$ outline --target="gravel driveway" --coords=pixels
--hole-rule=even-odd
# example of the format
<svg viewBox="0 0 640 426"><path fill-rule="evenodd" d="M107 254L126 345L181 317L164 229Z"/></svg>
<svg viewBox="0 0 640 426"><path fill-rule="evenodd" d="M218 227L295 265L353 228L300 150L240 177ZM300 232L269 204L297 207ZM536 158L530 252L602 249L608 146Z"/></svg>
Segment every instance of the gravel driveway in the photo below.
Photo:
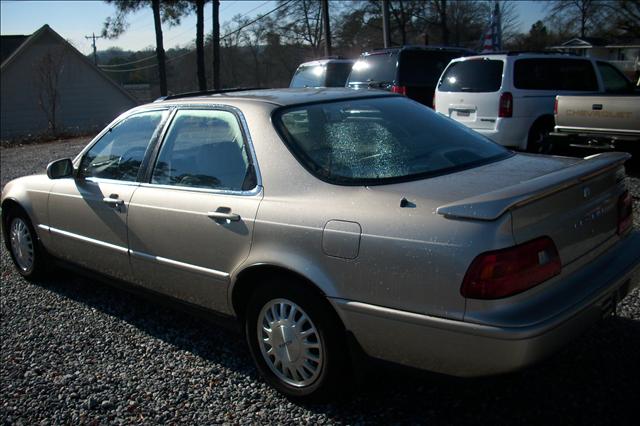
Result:
<svg viewBox="0 0 640 426"><path fill-rule="evenodd" d="M548 361L521 372L493 378L468 380L451 378L392 366L370 369L352 400L328 405L296 406L265 385L257 375L241 336L164 305L159 305L123 291L71 273L64 273L35 284L26 282L13 269L8 253L2 244L1 259L0 314L0 420L3 424L138 423L348 424L383 423L474 424L629 424L638 422L640 395L640 293L637 289L619 307L619 316L604 321ZM41 171L53 159L76 154L87 141L78 139L54 143L1 149L1 185L14 177ZM640 226L640 181L637 170L630 182L633 194L636 226Z"/></svg>

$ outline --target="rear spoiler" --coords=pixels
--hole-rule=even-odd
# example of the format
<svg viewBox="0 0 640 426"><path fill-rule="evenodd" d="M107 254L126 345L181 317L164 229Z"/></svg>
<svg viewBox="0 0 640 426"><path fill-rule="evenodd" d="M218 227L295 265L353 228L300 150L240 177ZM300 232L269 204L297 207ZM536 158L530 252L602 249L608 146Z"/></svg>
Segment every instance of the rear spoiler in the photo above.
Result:
<svg viewBox="0 0 640 426"><path fill-rule="evenodd" d="M610 152L589 156L578 162L565 168L509 187L468 198L438 207L436 212L448 218L481 220L488 221L496 220L507 211L527 204L585 181L600 174L605 173L620 166L632 156L628 153Z"/></svg>

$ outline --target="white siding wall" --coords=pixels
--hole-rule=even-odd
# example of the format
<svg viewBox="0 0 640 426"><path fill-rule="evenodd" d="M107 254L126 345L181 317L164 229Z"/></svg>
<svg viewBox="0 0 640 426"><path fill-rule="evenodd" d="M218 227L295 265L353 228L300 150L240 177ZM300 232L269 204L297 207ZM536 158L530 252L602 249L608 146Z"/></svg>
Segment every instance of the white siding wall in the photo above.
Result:
<svg viewBox="0 0 640 426"><path fill-rule="evenodd" d="M63 68L59 82L59 106L57 112L57 125L59 130L73 132L98 130L121 113L134 106L135 102L117 89L89 64L49 33L45 33L16 57L14 61L6 66L1 75L0 135L3 139L20 136L41 134L47 131L47 117L38 104L38 65L47 51L64 52Z"/></svg>

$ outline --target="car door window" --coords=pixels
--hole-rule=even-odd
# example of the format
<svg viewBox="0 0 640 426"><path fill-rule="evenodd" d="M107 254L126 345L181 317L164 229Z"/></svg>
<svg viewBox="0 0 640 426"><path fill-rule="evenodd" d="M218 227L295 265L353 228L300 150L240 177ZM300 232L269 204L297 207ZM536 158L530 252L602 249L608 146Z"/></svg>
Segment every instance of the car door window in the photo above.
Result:
<svg viewBox="0 0 640 426"><path fill-rule="evenodd" d="M171 124L154 168L151 183L157 184L238 191L252 189L255 185L252 169L238 120L232 112L218 110L180 110L176 114Z"/></svg>
<svg viewBox="0 0 640 426"><path fill-rule="evenodd" d="M138 173L150 140L167 112L163 111L153 111L133 115L118 123L112 128L96 143L90 148L81 161L80 172L83 177L91 177L127 181L136 181Z"/></svg>
<svg viewBox="0 0 640 426"><path fill-rule="evenodd" d="M631 85L629 81L624 77L620 71L610 64L603 62L597 62L598 68L601 74L604 86L606 92L625 92L631 89Z"/></svg>

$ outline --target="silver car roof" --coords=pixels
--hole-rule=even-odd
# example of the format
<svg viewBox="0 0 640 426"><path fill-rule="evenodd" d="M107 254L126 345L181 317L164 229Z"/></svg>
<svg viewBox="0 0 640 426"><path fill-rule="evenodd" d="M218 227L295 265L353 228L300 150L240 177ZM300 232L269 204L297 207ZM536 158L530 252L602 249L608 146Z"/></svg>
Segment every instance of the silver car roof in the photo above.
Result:
<svg viewBox="0 0 640 426"><path fill-rule="evenodd" d="M219 103L226 100L231 101L243 100L244 101L252 101L281 106L285 106L345 99L379 97L382 96L401 96L393 93L380 90L362 90L342 88L284 88L282 89L270 89L239 91L201 96L193 96L157 102L154 104L173 104L196 103Z"/></svg>

